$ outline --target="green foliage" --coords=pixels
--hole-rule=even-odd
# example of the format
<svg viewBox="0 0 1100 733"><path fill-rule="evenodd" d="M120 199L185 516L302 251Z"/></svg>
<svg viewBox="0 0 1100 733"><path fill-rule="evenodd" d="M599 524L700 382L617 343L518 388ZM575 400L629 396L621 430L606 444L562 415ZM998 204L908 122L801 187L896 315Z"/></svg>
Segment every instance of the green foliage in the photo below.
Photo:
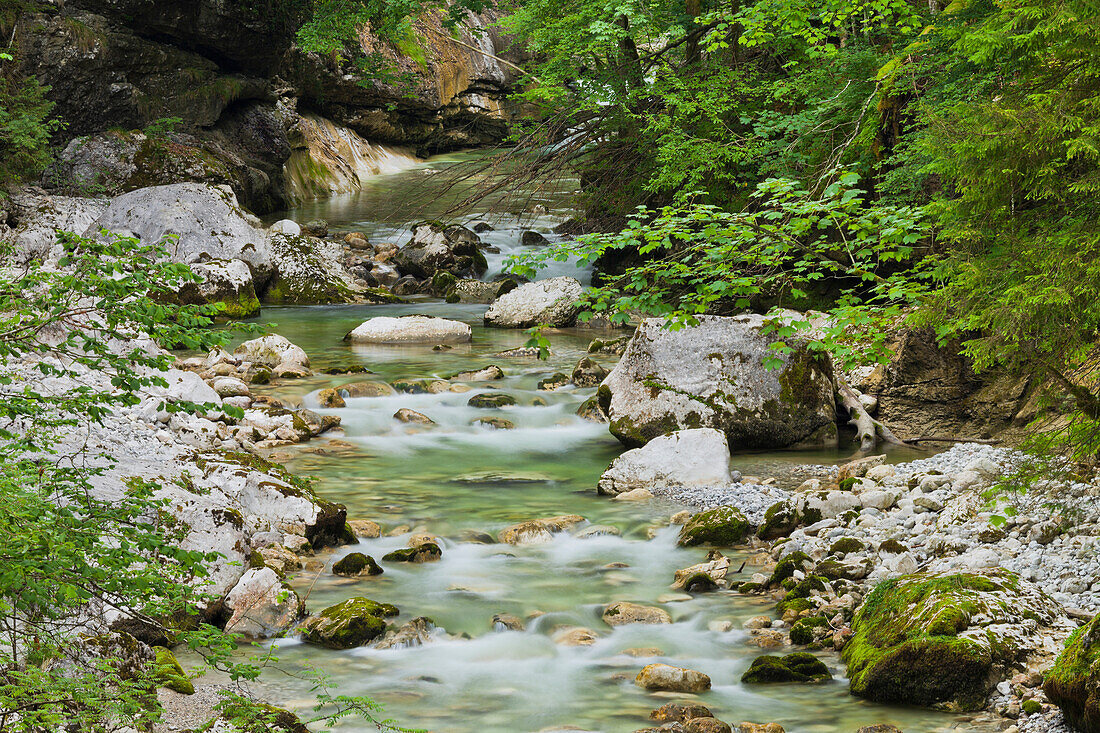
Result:
<svg viewBox="0 0 1100 733"><path fill-rule="evenodd" d="M225 671L234 680L253 680L270 658L257 663L235 657L234 637L201 621L200 608L210 605L202 586L215 555L182 549L180 539L187 528L173 519L159 482L114 476L112 456L92 451L80 437L85 427L138 402L143 389L168 386L161 373L175 358L158 346L208 349L225 344L239 328L209 330L217 306L176 306L164 294L198 278L187 266L168 261L165 243L108 235L90 238L58 234L65 253L55 267L17 259L10 248L3 253L9 265L0 276L0 547L0 710L0 730L33 733L45 730L100 731L152 728L163 713L153 693L158 682L186 691L191 683L166 648L153 653L125 632L108 632L98 619L111 610L202 655L208 667ZM202 410L205 406L179 402L161 405L168 412ZM356 701L364 713L370 701Z"/></svg>
<svg viewBox="0 0 1100 733"><path fill-rule="evenodd" d="M816 196L787 179L770 179L760 184L753 197L758 207L735 213L692 199L656 211L642 208L622 232L589 235L516 257L511 265L529 276L551 259L563 261L571 257L586 265L614 250L634 248L645 261L587 293L587 307L594 312L607 312L615 323L625 322L638 312L670 318L673 328L694 323L694 316L726 307L742 310L770 299L779 306L806 301L813 289L825 283L834 290L831 323L813 323L817 337L811 348L829 348L845 364L877 352L881 358L885 331L883 325L901 316L906 308L925 293L915 259L926 228L918 211L907 207L867 206L856 173L846 173ZM800 321L773 327L778 353L790 350L781 340L812 324ZM908 267L896 275L878 275L878 271L895 266Z"/></svg>
<svg viewBox="0 0 1100 733"><path fill-rule="evenodd" d="M0 67L0 188L32 178L44 170L50 160L48 144L51 135L59 126L59 122L48 118L54 105L45 98L46 89L33 79L24 79ZM10 54L5 54L7 58L0 58L0 64L14 62Z"/></svg>

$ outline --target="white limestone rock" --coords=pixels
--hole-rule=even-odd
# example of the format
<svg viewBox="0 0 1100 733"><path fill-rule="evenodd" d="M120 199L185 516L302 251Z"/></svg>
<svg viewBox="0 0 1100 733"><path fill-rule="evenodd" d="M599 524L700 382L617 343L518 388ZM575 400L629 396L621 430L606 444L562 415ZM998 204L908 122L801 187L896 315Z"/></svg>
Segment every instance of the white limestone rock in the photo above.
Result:
<svg viewBox="0 0 1100 733"><path fill-rule="evenodd" d="M730 455L725 434L710 427L677 431L654 439L642 447L627 451L613 461L598 481L598 494L613 496L637 489L649 489L656 485L670 487L724 486L730 483Z"/></svg>
<svg viewBox="0 0 1100 733"><path fill-rule="evenodd" d="M484 318L485 325L504 328L528 328L540 325L548 325L554 327L566 327L572 325L581 309L576 304L583 296L584 288L577 279L569 277L558 277L524 284L496 299L485 313Z"/></svg>
<svg viewBox="0 0 1100 733"><path fill-rule="evenodd" d="M472 331L470 326L462 322L446 319L414 315L399 317L378 317L367 320L348 334L345 338L353 343L402 345L425 344L450 344L467 342L471 339Z"/></svg>

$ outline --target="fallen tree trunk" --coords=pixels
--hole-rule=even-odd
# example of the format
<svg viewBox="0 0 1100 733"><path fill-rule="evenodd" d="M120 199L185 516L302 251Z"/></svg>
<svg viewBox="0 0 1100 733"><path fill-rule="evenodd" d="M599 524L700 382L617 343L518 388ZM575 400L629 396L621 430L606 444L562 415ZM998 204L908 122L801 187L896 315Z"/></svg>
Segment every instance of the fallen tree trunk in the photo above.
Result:
<svg viewBox="0 0 1100 733"><path fill-rule="evenodd" d="M911 445L900 439L886 426L881 422L873 418L862 405L857 394L840 374L835 374L835 388L841 403L848 411L850 419L849 423L855 426L857 432L856 436L860 443L860 452L865 453L869 452L875 448L879 440L891 444L921 449L917 446Z"/></svg>

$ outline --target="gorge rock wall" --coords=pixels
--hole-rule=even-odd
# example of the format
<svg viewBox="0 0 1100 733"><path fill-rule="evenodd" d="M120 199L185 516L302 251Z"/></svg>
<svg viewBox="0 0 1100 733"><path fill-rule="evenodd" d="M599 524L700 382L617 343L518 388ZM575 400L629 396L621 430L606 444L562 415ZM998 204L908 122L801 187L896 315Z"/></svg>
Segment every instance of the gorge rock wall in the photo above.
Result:
<svg viewBox="0 0 1100 733"><path fill-rule="evenodd" d="M217 0L177 3L149 0L68 0L21 14L13 38L25 71L49 87L56 115L65 124L55 140L62 154L43 182L51 190L77 195L120 193L144 186L191 180L230 185L245 205L261 213L285 207L302 193L292 189L284 169L301 143L303 119L328 118L374 144L406 146L422 154L499 142L507 132L512 112L505 101L516 75L492 56L508 55L508 41L487 27L495 18L490 14L468 17L470 25L483 31L460 33L456 42L436 14L416 20L413 46L399 48L364 29L358 38L363 51L384 60L395 72L381 80L365 78L356 62L303 52L293 45L292 24L278 13L279 3L240 3Z"/></svg>

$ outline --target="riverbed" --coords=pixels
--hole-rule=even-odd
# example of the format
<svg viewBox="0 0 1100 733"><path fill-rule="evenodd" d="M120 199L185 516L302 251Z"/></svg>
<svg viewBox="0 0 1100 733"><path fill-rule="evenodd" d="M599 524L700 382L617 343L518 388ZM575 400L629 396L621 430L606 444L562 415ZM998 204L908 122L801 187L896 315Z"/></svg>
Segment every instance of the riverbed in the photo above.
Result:
<svg viewBox="0 0 1100 733"><path fill-rule="evenodd" d="M265 308L260 320L305 349L318 373L329 366L359 364L372 373L337 377L322 375L278 384L268 392L342 418L342 432L276 454L294 471L312 478L321 497L346 504L350 518L378 521L384 536L325 554L326 571L301 573L290 580L313 611L356 595L399 606L398 624L423 615L435 621L435 641L404 649L331 651L286 638L276 643L281 666L293 671L312 666L329 675L332 695L369 695L401 726L447 733L509 733L575 728L618 733L649 726L648 711L682 695L647 693L632 683L642 665L660 661L709 674L714 687L696 699L725 721L779 722L789 733L848 731L873 723L891 723L910 733L972 728L965 718L927 711L874 705L850 697L838 656L822 653L835 678L821 686L746 686L738 680L753 658L768 651L751 645L743 621L773 611L773 603L727 591L690 596L669 590L674 570L702 561L706 550L678 548L669 516L683 508L667 501L614 502L595 494L596 480L622 447L602 425L577 418L575 411L595 389L538 390L537 381L556 372L570 373L592 339L618 335L588 328L551 332L552 352L548 360L497 356L526 342L524 332L483 328L484 305L458 305L421 297L404 305ZM368 182L361 192L307 205L284 215L300 221L325 217L334 229L364 231L373 241L405 242L407 221L439 217L460 193L439 173L473 156L451 155ZM533 228L553 239L552 227L571 214L569 182L515 200L495 196L465 218L488 221L495 229L481 236L500 251L490 258L490 277L517 251L523 229ZM420 313L465 321L473 327L473 341L440 352L428 347L352 346L342 341L344 333L372 316ZM320 410L316 390L350 381L440 378L490 364L500 366L506 378L465 392L350 399L342 410ZM469 541L521 520L574 513L618 533L579 538L564 534L546 545L512 546ZM442 561L419 565L386 564L382 576L351 579L335 577L326 568L349 551L378 557L405 544L414 531L441 537ZM806 464L839 463L852 454L847 450L735 455L734 468L793 487L810 475ZM609 628L599 619L604 606L618 600L663 606L675 623ZM305 713L313 696L306 682L277 672L266 675L255 691L276 703ZM514 407L483 411L465 405L479 391L507 392L518 400ZM572 626L590 628L600 637L591 646L564 646L551 639L557 630ZM391 416L401 407L424 413L437 424L425 427L397 422ZM491 619L497 613L514 614L526 623L522 632L494 628ZM516 427L498 431L471 423L477 417L502 416ZM587 275L570 263L556 263L550 274ZM337 727L342 731L375 729L350 719ZM729 553L738 568L749 554ZM747 564L739 577L747 579L755 567ZM614 357L596 357L610 367Z"/></svg>

